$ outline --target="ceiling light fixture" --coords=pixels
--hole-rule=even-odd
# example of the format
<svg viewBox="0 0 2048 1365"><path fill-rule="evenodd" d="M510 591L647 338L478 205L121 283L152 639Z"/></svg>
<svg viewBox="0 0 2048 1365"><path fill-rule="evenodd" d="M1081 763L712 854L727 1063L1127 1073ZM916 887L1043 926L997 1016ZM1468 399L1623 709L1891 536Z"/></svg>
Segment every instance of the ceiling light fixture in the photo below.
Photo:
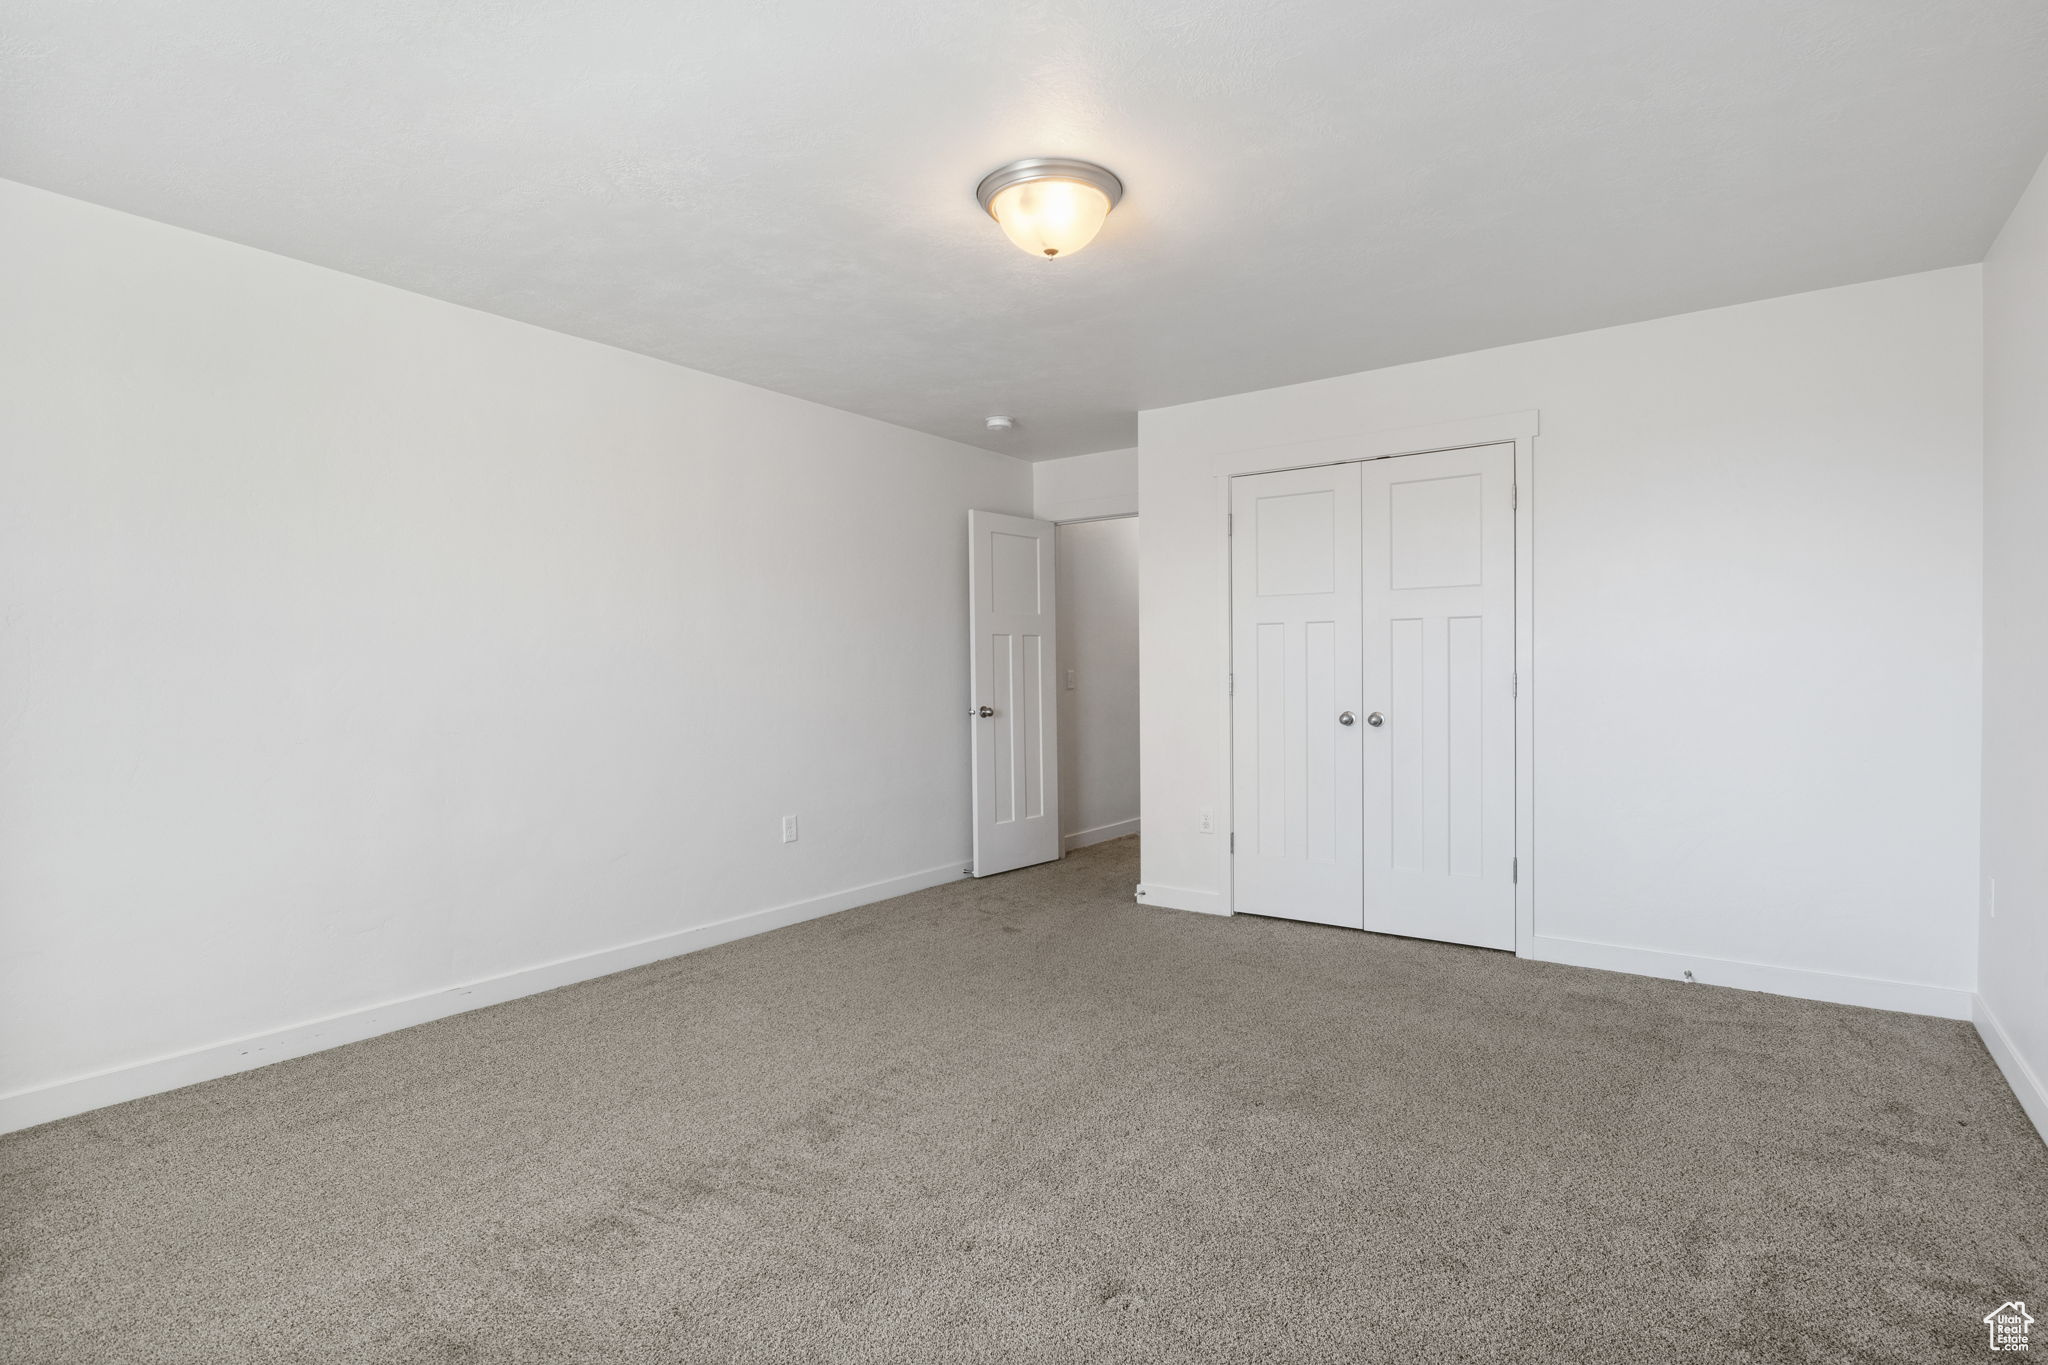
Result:
<svg viewBox="0 0 2048 1365"><path fill-rule="evenodd" d="M976 199L1018 247L1035 256L1050 258L1072 254L1089 244L1123 195L1123 183L1111 172L1095 163L1065 158L1029 158L1008 163L987 175L976 189Z"/></svg>

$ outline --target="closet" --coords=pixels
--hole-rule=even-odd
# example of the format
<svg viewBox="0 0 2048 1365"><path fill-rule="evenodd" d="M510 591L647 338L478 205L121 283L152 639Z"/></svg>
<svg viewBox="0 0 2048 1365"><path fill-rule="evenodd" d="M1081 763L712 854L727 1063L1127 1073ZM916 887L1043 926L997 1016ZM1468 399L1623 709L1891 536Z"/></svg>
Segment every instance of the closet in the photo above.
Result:
<svg viewBox="0 0 2048 1365"><path fill-rule="evenodd" d="M1503 444L1242 476L1231 479L1233 870L1235 911L1504 949L1515 947L1515 538L1513 444Z"/></svg>

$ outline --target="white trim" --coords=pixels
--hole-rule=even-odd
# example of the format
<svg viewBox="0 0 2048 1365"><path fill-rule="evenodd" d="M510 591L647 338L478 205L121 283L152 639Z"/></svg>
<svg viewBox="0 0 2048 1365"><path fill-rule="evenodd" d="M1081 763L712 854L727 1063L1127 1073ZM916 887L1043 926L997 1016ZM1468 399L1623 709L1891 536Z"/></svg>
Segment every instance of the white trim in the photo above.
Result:
<svg viewBox="0 0 2048 1365"><path fill-rule="evenodd" d="M1070 851L1119 838L1140 833L1141 819L1134 817L1129 819L1063 835L1064 850Z"/></svg>
<svg viewBox="0 0 2048 1365"><path fill-rule="evenodd" d="M1034 517L1059 524L1138 516L1135 491L1128 495L1097 496L1048 501L1043 506L1034 506Z"/></svg>
<svg viewBox="0 0 2048 1365"><path fill-rule="evenodd" d="M1986 1048L2041 1137L2048 1142L2048 1088L2026 1062L1980 993L1972 997L1973 1007L1971 1017Z"/></svg>
<svg viewBox="0 0 2048 1365"><path fill-rule="evenodd" d="M1531 433L1516 439L1513 460L1516 495L1514 515L1515 557L1515 710L1516 914L1515 939L1518 954L1526 954L1535 939L1534 895L1536 872L1534 829L1535 787L1534 707L1536 692L1534 637L1534 558L1535 446L1538 438L1534 433L1535 417L1529 413Z"/></svg>
<svg viewBox="0 0 2048 1365"><path fill-rule="evenodd" d="M1959 1020L1971 1018L1973 994L1970 990L1693 955L1537 934L1526 956L1537 960L1670 979L1683 979L1683 973L1690 970L1696 983Z"/></svg>
<svg viewBox="0 0 2048 1365"><path fill-rule="evenodd" d="M1234 618L1234 531L1231 475L1223 471L1220 457L1218 471L1212 479L1218 525L1224 529L1220 590L1217 599L1224 649L1224 668L1220 678L1222 699L1217 740L1222 756L1223 787L1220 795L1221 833L1212 839L1221 865L1222 891L1216 895L1217 913L1234 913L1236 866L1234 852L1236 782L1234 729L1235 717L1234 684L1235 649ZM1139 616L1143 619L1144 603L1141 592ZM1141 655L1141 680L1144 667Z"/></svg>
<svg viewBox="0 0 2048 1365"><path fill-rule="evenodd" d="M263 1033L0 1095L0 1134L297 1057L434 1020L606 975L963 878L965 858L956 858L940 866L806 900L758 910L607 949L561 959Z"/></svg>
<svg viewBox="0 0 2048 1365"><path fill-rule="evenodd" d="M1539 434L1540 414L1536 409L1512 413L1397 429L1351 433L1278 445L1219 452L1213 457L1212 472L1220 478L1382 458L1529 440Z"/></svg>
<svg viewBox="0 0 2048 1365"><path fill-rule="evenodd" d="M1136 889L1136 898L1141 904L1214 915L1228 915L1232 913L1226 898L1218 892L1142 883Z"/></svg>

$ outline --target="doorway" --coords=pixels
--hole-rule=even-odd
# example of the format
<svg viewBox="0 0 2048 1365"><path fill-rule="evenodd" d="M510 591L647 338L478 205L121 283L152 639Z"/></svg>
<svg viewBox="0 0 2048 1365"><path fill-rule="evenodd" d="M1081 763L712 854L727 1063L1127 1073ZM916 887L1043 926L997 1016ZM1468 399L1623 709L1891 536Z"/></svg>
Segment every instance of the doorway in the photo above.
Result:
<svg viewBox="0 0 2048 1365"><path fill-rule="evenodd" d="M1138 663L1138 518L1133 515L1057 523L1056 528L1057 639L1060 664L1057 714L1062 844L1067 851L1139 832Z"/></svg>
<svg viewBox="0 0 2048 1365"><path fill-rule="evenodd" d="M1064 852L1139 832L1137 530L1136 516L1090 518L1058 523L974 510L969 515L971 664L969 718L973 734L973 875L985 876L1058 859Z"/></svg>

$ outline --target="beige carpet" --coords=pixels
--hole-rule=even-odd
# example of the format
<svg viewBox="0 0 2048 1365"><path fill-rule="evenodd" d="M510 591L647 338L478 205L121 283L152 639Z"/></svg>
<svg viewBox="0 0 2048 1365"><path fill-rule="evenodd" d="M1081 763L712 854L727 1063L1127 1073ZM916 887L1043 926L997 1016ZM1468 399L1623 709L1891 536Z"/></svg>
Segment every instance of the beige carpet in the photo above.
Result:
<svg viewBox="0 0 2048 1365"><path fill-rule="evenodd" d="M1967 1025L1513 960L1500 954L1252 918L1213 918L1133 905L1134 840L999 879L955 885L0 1139L0 1359L37 1365L282 1362L1345 1362L1967 1361L1987 1358L1981 1315L2012 1297L2048 1308L2048 1155Z"/></svg>

